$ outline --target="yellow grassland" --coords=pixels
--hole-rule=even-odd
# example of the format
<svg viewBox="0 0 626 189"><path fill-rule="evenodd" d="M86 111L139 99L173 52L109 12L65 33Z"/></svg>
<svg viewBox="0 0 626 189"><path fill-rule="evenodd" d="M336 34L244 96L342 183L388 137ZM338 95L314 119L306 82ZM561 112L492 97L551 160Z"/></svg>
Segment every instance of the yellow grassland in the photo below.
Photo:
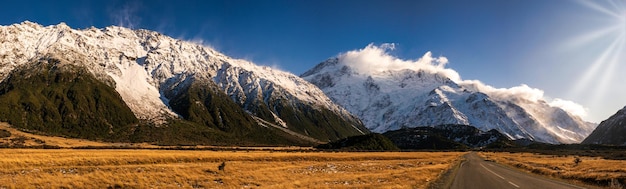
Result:
<svg viewBox="0 0 626 189"><path fill-rule="evenodd" d="M205 148L229 150L315 150L311 147L296 147L292 146L278 147L255 147L233 146L208 146L204 145L188 146L163 146L146 143L115 143L73 138L67 138L56 136L39 135L21 131L4 122L0 122L0 130L8 131L12 135L9 137L0 138L0 145L1 145L11 148L41 148L45 145L62 148L82 148L80 147L96 148L100 147L105 148L130 148L147 149L180 148L194 148L198 149ZM20 138L23 140L16 140Z"/></svg>
<svg viewBox="0 0 626 189"><path fill-rule="evenodd" d="M609 160L598 157L583 157L567 155L545 155L529 153L510 153L502 152L496 153L486 152L478 153L487 160L491 160L496 162L525 170L533 173L550 176L557 178L564 179L586 184L590 184L613 188L620 188L624 187L623 182L626 181L626 161L622 160ZM579 159L578 163L574 160Z"/></svg>
<svg viewBox="0 0 626 189"><path fill-rule="evenodd" d="M340 153L322 152L219 151L134 150L21 149L20 149L0 149L0 188L105 188L109 187L136 188L170 188L174 187L193 188L368 188L424 188L452 165L458 161L463 153L457 152L379 152ZM218 168L224 161L226 165L223 171Z"/></svg>
<svg viewBox="0 0 626 189"><path fill-rule="evenodd" d="M19 138L23 138L24 142L19 145L26 147L40 146L45 144L48 145L62 147L92 146L114 146L115 144L111 143L91 141L82 139L75 139L67 138L52 136L46 136L33 134L21 131L9 126L9 124L0 121L0 129L10 132L12 136L4 138L0 138L0 144L10 144L11 146L15 146L15 139Z"/></svg>

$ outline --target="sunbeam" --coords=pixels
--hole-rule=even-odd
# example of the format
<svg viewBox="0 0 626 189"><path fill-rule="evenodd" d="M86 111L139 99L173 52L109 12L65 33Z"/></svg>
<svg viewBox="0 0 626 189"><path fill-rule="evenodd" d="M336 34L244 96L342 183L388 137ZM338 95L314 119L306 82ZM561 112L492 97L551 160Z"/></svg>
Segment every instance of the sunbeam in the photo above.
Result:
<svg viewBox="0 0 626 189"><path fill-rule="evenodd" d="M595 40L597 40L608 35L613 34L622 30L623 28L622 26L616 25L615 26L598 29L588 33L586 33L571 40L564 45L565 48L577 48L589 43Z"/></svg>
<svg viewBox="0 0 626 189"><path fill-rule="evenodd" d="M583 5L588 8L606 15L610 24L579 36L575 38L566 44L567 48L579 48L585 46L592 46L600 44L606 48L598 54L581 75L578 81L573 84L569 93L572 96L577 97L586 96L587 104L596 104L606 96L607 92L611 89L610 85L615 78L620 63L625 61L622 55L624 52L624 46L626 46L626 10L622 1L609 1L605 4L600 4L595 1L578 1Z"/></svg>
<svg viewBox="0 0 626 189"><path fill-rule="evenodd" d="M596 79L599 72L606 72L606 68L605 64L607 63L607 59L614 54L614 48L618 45L619 41L615 40L617 41L613 41L591 65L579 80L572 89L570 94L579 95L584 91L582 90L589 88L589 83Z"/></svg>
<svg viewBox="0 0 626 189"><path fill-rule="evenodd" d="M615 74L617 65L619 64L620 58L620 52L623 52L624 46L624 35L621 35L617 41L618 41L619 46L610 53L612 57L608 60L607 65L603 74L599 79L599 81L596 86L595 90L592 90L593 92L591 100L591 103L595 104L602 98L604 93L609 89L609 84L611 80Z"/></svg>
<svg viewBox="0 0 626 189"><path fill-rule="evenodd" d="M581 0L583 1L578 1L580 2L589 8L593 9L608 15L612 16L616 18L620 18L621 16L622 15L618 12L611 10L610 10L603 6L598 4L593 1L585 0ZM614 7L619 7L613 1L609 1Z"/></svg>

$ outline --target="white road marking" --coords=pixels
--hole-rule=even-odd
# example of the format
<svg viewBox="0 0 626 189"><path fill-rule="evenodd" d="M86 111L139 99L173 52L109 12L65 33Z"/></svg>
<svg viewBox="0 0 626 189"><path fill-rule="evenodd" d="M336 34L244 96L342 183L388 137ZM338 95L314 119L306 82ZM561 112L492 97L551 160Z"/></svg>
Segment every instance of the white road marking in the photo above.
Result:
<svg viewBox="0 0 626 189"><path fill-rule="evenodd" d="M505 178L492 171L486 167L481 163L480 165L485 169L498 177L502 179L503 179L507 180Z"/></svg>
<svg viewBox="0 0 626 189"><path fill-rule="evenodd" d="M519 186L514 183L510 181L509 181L503 177L496 173L486 167L481 163L480 165L488 171L493 174L502 179L506 181L510 184L517 188L519 188ZM492 166L494 165L488 164Z"/></svg>
<svg viewBox="0 0 626 189"><path fill-rule="evenodd" d="M517 188L519 188L519 186L509 181L508 182L508 183L516 187Z"/></svg>
<svg viewBox="0 0 626 189"><path fill-rule="evenodd" d="M479 164L488 171L500 178L506 181L510 184L516 187L516 188L520 188L520 186L519 186L514 183L509 181L503 177L499 175L487 168L481 163ZM565 185L576 188L583 189L587 189L587 188L570 184L569 183L559 182L548 180L544 180L546 181L559 184ZM491 164L487 164L490 166L495 167L495 165Z"/></svg>

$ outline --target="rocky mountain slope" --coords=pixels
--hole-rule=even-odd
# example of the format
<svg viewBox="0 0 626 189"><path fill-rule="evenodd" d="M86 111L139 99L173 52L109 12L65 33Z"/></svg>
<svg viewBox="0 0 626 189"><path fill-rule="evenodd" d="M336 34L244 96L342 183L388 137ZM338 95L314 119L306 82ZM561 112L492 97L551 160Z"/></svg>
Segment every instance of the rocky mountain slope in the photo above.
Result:
<svg viewBox="0 0 626 189"><path fill-rule="evenodd" d="M626 146L626 106L615 114L606 120L601 122L597 127L582 143L585 144L600 144L619 145Z"/></svg>
<svg viewBox="0 0 626 189"><path fill-rule="evenodd" d="M295 75L226 56L208 47L176 39L148 30L135 30L113 26L104 28L72 29L63 23L45 27L29 21L8 26L0 26L0 76L3 104L12 104L14 108L0 111L0 120L8 121L15 126L50 133L49 124L45 120L49 117L59 125L72 125L67 127L55 128L53 133L79 137L89 137L73 128L89 126L75 120L90 122L96 120L98 130L105 131L107 126L110 132L99 132L98 138L119 134L115 131L118 127L124 135L139 140L145 140L166 136L163 132L178 131L188 131L192 136L180 136L181 140L194 140L211 135L218 136L215 140L230 138L234 140L246 140L240 136L253 135L271 143L274 133L288 134L284 129L315 140L326 141L369 132L359 120L341 107L333 103L320 89ZM94 87L79 91L80 100L76 100L68 91L82 89L82 85ZM33 108L27 105L29 101L43 105ZM207 129L203 136L193 129ZM34 84L26 87L19 84L24 82ZM92 96L101 96L105 99L93 99ZM12 115L20 113L29 115L23 116ZM59 90L50 85L60 85ZM30 72L34 77L25 77Z"/></svg>
<svg viewBox="0 0 626 189"><path fill-rule="evenodd" d="M494 129L487 131L481 131L474 127L465 125L439 125L434 127L425 127L405 128L386 132L382 134L388 138L401 149L456 149L479 148L498 148L514 146L513 141L510 140L505 136Z"/></svg>
<svg viewBox="0 0 626 189"><path fill-rule="evenodd" d="M513 92L485 87L481 82L463 81L456 71L444 67L448 60L443 57L435 58L428 53L418 60L402 60L389 55L384 48L394 48L386 44L379 47L370 45L363 49L346 52L323 62L300 76L321 88L331 99L362 119L366 127L374 132L383 133L387 131L422 126L432 126L448 124L469 125L474 126L483 131L495 129L511 139L525 138L548 143L579 143L594 129L595 124L589 123L574 115L541 99L528 98Z"/></svg>
<svg viewBox="0 0 626 189"><path fill-rule="evenodd" d="M396 151L400 150L391 140L381 134L375 133L369 133L371 134L353 136L316 146L316 148L321 149L326 149L348 151Z"/></svg>

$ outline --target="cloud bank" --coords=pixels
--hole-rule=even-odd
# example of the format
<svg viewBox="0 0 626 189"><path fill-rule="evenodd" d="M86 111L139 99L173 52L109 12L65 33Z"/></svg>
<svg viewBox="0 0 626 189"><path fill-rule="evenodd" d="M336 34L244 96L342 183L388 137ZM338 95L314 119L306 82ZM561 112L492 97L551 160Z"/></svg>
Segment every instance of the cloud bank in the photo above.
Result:
<svg viewBox="0 0 626 189"><path fill-rule="evenodd" d="M448 77L453 81L469 89L485 93L496 99L537 102L542 101L546 102L552 107L558 107L573 115L583 118L587 115L587 109L581 105L574 102L557 98L553 99L544 95L544 91L539 89L530 87L525 84L509 88L496 88L486 84L478 80L462 80L458 72L452 69L444 67L448 64L448 58L441 56L437 57L433 57L431 52L427 52L420 58L416 60L403 60L388 53L396 48L394 43L386 43L377 46L373 44L369 44L365 48L346 52L339 55L338 57L341 62L357 70L362 73L372 74L390 70L402 70L406 69L418 71L421 70L434 74L439 74Z"/></svg>
<svg viewBox="0 0 626 189"><path fill-rule="evenodd" d="M403 60L389 54L389 51L395 50L395 44L391 43L385 43L379 46L371 44L362 49L349 51L338 56L343 63L357 70L362 73L375 73L390 70L402 70L406 69L415 70L423 70L430 73L437 74L441 74L449 78L454 81L460 81L460 77L458 73L451 69L445 68L445 66L448 62L448 59L444 57L432 57L432 52L427 52L420 58L416 60Z"/></svg>
<svg viewBox="0 0 626 189"><path fill-rule="evenodd" d="M577 115L583 118L587 116L588 114L588 109L577 103L570 101L557 98L555 98L548 104L553 107L558 107L574 115Z"/></svg>

